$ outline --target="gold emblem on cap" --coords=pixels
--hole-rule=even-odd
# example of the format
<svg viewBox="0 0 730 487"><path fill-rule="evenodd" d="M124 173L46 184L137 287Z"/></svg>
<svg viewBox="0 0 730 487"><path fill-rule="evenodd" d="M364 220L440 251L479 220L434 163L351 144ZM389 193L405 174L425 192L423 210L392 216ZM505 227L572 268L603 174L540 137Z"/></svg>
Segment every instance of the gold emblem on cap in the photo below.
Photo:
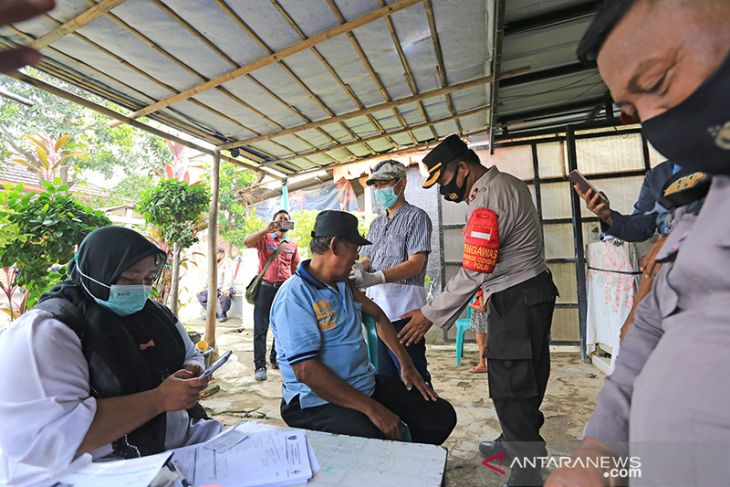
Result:
<svg viewBox="0 0 730 487"><path fill-rule="evenodd" d="M709 129L710 134L715 138L715 144L722 149L726 150L730 150L730 121L727 121L723 126L719 126L713 127Z"/></svg>
<svg viewBox="0 0 730 487"><path fill-rule="evenodd" d="M429 168L428 167L428 172L431 173L432 173L437 170L442 166L442 162L438 162L433 166Z"/></svg>

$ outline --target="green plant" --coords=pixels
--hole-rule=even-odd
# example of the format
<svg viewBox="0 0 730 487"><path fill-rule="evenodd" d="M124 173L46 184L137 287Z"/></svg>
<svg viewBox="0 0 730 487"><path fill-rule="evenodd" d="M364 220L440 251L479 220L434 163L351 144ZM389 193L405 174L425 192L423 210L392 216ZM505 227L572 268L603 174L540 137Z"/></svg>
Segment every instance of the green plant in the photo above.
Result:
<svg viewBox="0 0 730 487"><path fill-rule="evenodd" d="M246 236L260 229L263 223L262 219L256 215L255 209L247 209L242 202L238 191L246 188L257 181L260 175L250 170L243 170L229 163L222 162L220 166L220 183L218 229L222 238L232 246L239 247L244 246L244 240Z"/></svg>
<svg viewBox="0 0 730 487"><path fill-rule="evenodd" d="M72 163L73 159L86 159L82 152L73 152L65 147L71 138L67 133L54 140L46 134L41 133L24 137L31 142L32 151L28 151L18 145L12 144L18 153L10 160L21 165L38 174L40 181L49 181L59 176L65 181L68 169L73 167Z"/></svg>
<svg viewBox="0 0 730 487"><path fill-rule="evenodd" d="M178 307L178 287L180 267L180 255L182 250L191 246L198 241L196 227L204 220L204 213L208 207L210 198L208 188L199 182L191 185L184 181L176 179L163 179L154 187L143 193L138 208L144 215L147 223L157 226L160 236L168 246L172 247L173 260L172 269L171 309L176 315Z"/></svg>
<svg viewBox="0 0 730 487"><path fill-rule="evenodd" d="M22 184L12 187L0 192L0 221L5 221L3 236L0 241L7 240L6 244L0 248L0 267L16 266L17 273L13 284L21 286L28 291L28 307L33 306L43 291L64 278L66 271L65 265L72 257L77 246L89 232L103 226L110 225L111 221L103 214L75 200L69 192L69 187L56 178L52 182L42 182L43 193L24 193ZM9 228L13 228L15 233L14 237L4 231ZM50 270L54 264L63 264L55 271Z"/></svg>
<svg viewBox="0 0 730 487"><path fill-rule="evenodd" d="M310 246L311 238L311 233L314 227L316 216L319 212L316 210L301 210L291 214L291 218L295 223L294 229L288 232L288 238L296 243L298 247L300 256L303 260L311 257Z"/></svg>

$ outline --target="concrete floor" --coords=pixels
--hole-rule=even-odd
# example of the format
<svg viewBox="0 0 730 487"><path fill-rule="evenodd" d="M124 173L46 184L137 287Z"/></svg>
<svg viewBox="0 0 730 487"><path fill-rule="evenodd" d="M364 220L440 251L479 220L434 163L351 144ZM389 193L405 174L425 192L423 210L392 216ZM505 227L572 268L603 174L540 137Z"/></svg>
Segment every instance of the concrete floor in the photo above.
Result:
<svg viewBox="0 0 730 487"><path fill-rule="evenodd" d="M453 487L500 486L507 478L482 465L476 442L482 439L492 439L499 435L499 426L493 405L488 396L486 375L471 374L468 369L477 359L478 352L475 344L467 343L461 366L457 369L454 362L455 354L454 344L429 345L428 351L429 369L433 377L435 390L454 405L458 416L458 425L444 445L449 451L445 485ZM267 382L256 382L253 377L253 352L252 331L246 324L241 334L236 329L242 326L240 320L232 319L217 328L217 346L220 351L235 350L232 359L217 372L213 384L221 387L219 391L204 399L202 403L216 419L228 425L247 419L283 425L279 412L281 396L281 380L278 371L269 369ZM593 365L581 363L578 354L563 354L552 355L552 374L542 409L547 419L542 433L552 453L568 453L565 441L579 438L595 404L596 397L603 382L603 376ZM203 332L202 320L196 320L188 328Z"/></svg>

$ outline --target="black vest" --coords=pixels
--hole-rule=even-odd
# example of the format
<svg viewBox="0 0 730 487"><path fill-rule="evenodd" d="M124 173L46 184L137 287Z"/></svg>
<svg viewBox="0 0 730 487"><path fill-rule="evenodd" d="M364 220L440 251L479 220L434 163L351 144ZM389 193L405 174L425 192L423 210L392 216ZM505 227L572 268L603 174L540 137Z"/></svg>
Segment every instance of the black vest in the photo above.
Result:
<svg viewBox="0 0 730 487"><path fill-rule="evenodd" d="M83 353L89 365L89 384L91 395L99 399L128 395L153 389L161 384L169 375L182 367L185 359L185 345L176 327L177 319L167 308L149 300L145 306L157 319L151 329L150 339L145 343L137 343L130 333L118 324L125 320L114 315L108 322L91 324L71 301L61 298L53 298L40 302L35 308L49 312L54 318L70 327L80 339ZM123 458L133 458L163 452L166 430L166 414L162 413L112 443L114 453ZM199 404L187 411L192 418L206 418L205 413Z"/></svg>

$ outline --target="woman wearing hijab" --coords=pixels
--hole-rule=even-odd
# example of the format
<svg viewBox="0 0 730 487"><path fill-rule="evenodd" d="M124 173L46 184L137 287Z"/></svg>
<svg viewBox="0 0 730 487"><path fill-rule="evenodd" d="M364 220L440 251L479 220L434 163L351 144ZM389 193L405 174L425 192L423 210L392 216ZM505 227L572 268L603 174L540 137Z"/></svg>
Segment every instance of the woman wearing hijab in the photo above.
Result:
<svg viewBox="0 0 730 487"><path fill-rule="evenodd" d="M0 338L0 417L4 421L0 433L0 480L13 485L25 485L49 479L64 470L79 455L89 453L94 458L134 458L207 440L220 431L220 424L207 418L197 401L199 392L207 386L208 379L200 377L203 361L178 319L165 307L148 299L151 287L166 259L166 254L137 232L122 227L106 227L88 234L69 267L69 278L42 296L38 305L18 319Z"/></svg>

